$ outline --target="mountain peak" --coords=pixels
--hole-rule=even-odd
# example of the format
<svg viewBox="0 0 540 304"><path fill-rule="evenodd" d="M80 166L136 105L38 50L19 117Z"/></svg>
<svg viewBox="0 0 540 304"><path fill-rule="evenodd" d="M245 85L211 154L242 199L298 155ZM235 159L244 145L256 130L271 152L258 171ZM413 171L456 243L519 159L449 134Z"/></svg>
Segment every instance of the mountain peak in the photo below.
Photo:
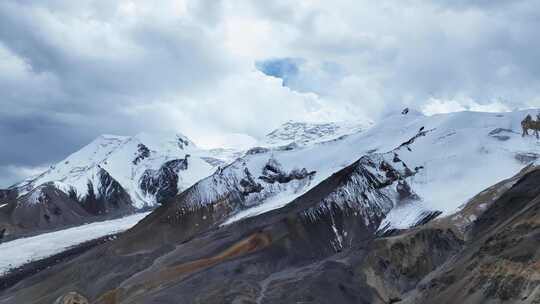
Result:
<svg viewBox="0 0 540 304"><path fill-rule="evenodd" d="M367 128L367 124L363 124L358 122L305 122L289 120L273 131L266 135L263 141L265 145L287 145L293 143L304 145L306 144L327 141L346 135L358 132Z"/></svg>
<svg viewBox="0 0 540 304"><path fill-rule="evenodd" d="M66 187L58 187L66 193L73 189L79 198L84 198L88 193L88 182L94 179L95 171L103 169L116 179L132 197L134 205L138 208L155 205L156 203L153 197L139 193L139 185L141 177L147 172L156 172L165 164L170 161L186 159L189 155L199 155L205 151L199 151L193 142L184 135L176 132L168 132L148 133L144 132L133 136L124 136L105 134L98 136L90 143L49 168L48 170L36 176L28 178L21 183L15 184L12 188L17 190L19 197L27 194L40 185L51 182L60 182ZM188 163L195 168L195 172L185 172L183 178L176 178L175 183L178 189L188 187L197 180L211 173L212 166L200 158L194 158Z"/></svg>
<svg viewBox="0 0 540 304"><path fill-rule="evenodd" d="M163 149L167 150L172 149L178 149L178 148L182 150L187 149L193 149L197 148L196 144L192 141L186 136L181 133L177 132L154 132L150 133L142 132L132 137L135 139L146 145L151 149Z"/></svg>

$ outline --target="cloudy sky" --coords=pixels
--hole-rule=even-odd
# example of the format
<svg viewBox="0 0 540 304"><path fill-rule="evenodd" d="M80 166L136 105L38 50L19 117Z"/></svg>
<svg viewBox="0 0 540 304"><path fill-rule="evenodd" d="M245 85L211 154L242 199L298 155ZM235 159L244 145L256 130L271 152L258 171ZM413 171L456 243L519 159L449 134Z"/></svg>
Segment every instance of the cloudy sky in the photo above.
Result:
<svg viewBox="0 0 540 304"><path fill-rule="evenodd" d="M540 62L539 58L540 1L468 0L378 0L277 0L269 1L247 0L130 0L1 0L0 6L0 186L5 186L64 157L102 133L130 135L143 131L181 131L203 146L218 146L238 137L224 134L244 134L258 138L286 120L320 121L366 119L376 120L386 113L409 106L431 113L462 110L501 111L540 105Z"/></svg>

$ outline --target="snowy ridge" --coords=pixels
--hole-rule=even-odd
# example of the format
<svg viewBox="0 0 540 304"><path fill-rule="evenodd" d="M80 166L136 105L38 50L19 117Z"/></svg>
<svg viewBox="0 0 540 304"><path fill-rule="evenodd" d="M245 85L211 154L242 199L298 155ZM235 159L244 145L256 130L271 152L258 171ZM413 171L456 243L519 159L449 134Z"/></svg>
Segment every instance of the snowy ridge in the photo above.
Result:
<svg viewBox="0 0 540 304"><path fill-rule="evenodd" d="M354 173L349 176L347 183L338 188L326 197L323 200L318 206L305 211L305 216L314 222L321 214L330 209L330 205L334 204L343 209L347 209L354 210L355 214L364 220L364 223L368 226L374 224L393 208L398 197L396 188L393 183L399 180L404 180L404 176L396 175L395 179L388 179L381 170L376 167L382 163L376 164L367 157L361 159L355 166Z"/></svg>
<svg viewBox="0 0 540 304"><path fill-rule="evenodd" d="M243 157L198 183L188 192L189 198L184 201L188 203L180 207L184 209L193 210L200 206L226 200L235 202L235 206L230 206L236 213L223 224L229 224L246 217L254 216L283 206L303 194L335 172L344 168L369 151L369 146L363 151L358 152L348 144L352 142L344 138L337 141L317 143L307 146L297 146L291 149L275 148L253 148ZM379 189L392 184L396 180L415 174L401 161L396 160L396 154L392 152L384 155L374 154L362 158L358 165L363 173L363 177L355 176L351 177L351 184L342 188L328 200L354 202L357 210L368 210L367 205L375 204L379 207L368 208L372 210L379 208L384 212L373 211L378 218L390 210L398 199L397 190L390 191L385 195L381 195ZM368 222L371 215L363 214ZM386 176L391 170L394 175L390 177ZM393 160L395 168L388 164ZM425 135L426 131L418 133Z"/></svg>
<svg viewBox="0 0 540 304"><path fill-rule="evenodd" d="M47 182L54 181L61 182L65 180L76 181L85 176L87 172L95 167L102 162L120 146L130 138L126 137L109 135L102 135L85 147L69 156L64 160L52 166L46 171L38 176L30 177L23 181L11 187L18 189L18 195L22 196L29 192L36 187Z"/></svg>
<svg viewBox="0 0 540 304"><path fill-rule="evenodd" d="M380 205L381 212L386 218L381 225L381 229L400 229L416 225L429 217L452 214L471 197L485 188L503 179L513 175L540 155L540 144L533 136L521 137L520 122L528 112L524 111L505 113L464 112L427 116L411 111L407 115L398 114L390 116L364 131L329 141L319 142L308 145L292 145L279 147L253 148L244 156L195 185L190 191L192 206L180 206L184 208L191 208L225 199L235 201L233 216L225 222L230 223L284 206L330 176L364 156L380 166L383 157L385 164L399 172L408 171L415 174L403 174L405 183L397 181L386 194L392 202L391 206L385 199L374 198L374 203ZM265 177L265 168L270 162L279 164L279 171L286 173L303 171L311 174L300 179L292 179L285 183L269 182ZM377 166L365 166L365 170L376 176L386 172ZM356 187L363 189L359 180L359 184L343 190L342 195L354 193Z"/></svg>
<svg viewBox="0 0 540 304"><path fill-rule="evenodd" d="M399 152L403 149L409 150L417 138L425 136L432 130L420 130L418 133L392 151L380 154L376 153L361 157L353 166L352 173L347 175L346 182L337 188L328 195L316 206L304 211L304 216L311 222L315 222L328 215L332 220L332 228L335 234L333 245L336 252L343 248L342 242L347 236L347 232L337 228L334 222L333 208L339 208L343 213L350 214L360 218L367 227L378 227L385 223L386 216L391 210L416 203L421 199L411 188L409 184L413 176L419 173L423 168L417 167L413 169L409 168L406 163L399 158Z"/></svg>

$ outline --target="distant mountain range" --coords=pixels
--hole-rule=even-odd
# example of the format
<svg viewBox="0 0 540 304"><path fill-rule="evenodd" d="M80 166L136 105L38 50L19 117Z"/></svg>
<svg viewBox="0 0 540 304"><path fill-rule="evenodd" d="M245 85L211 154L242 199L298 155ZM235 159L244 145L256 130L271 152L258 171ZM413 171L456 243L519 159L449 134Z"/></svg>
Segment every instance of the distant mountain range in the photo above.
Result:
<svg viewBox="0 0 540 304"><path fill-rule="evenodd" d="M210 149L202 149L182 134L154 134L142 133L135 136L102 135L86 146L51 167L46 171L36 176L29 177L5 190L0 190L0 231L4 240L38 232L52 230L67 226L79 225L91 221L108 219L154 208L172 198L177 194L242 155L245 151L230 148ZM289 130L290 123L286 123L262 140L263 145L275 145L280 137L280 144L297 143L303 145L325 138L335 138L342 135L346 131L338 124L321 124L295 123L296 127L301 125L306 135L299 129ZM321 128L317 137L312 133Z"/></svg>

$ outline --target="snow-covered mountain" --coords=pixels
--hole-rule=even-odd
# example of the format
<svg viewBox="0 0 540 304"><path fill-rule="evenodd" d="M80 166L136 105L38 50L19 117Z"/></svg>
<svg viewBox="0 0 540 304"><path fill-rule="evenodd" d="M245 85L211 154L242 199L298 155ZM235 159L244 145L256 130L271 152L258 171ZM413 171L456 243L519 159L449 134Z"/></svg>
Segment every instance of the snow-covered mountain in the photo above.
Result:
<svg viewBox="0 0 540 304"><path fill-rule="evenodd" d="M302 122L288 121L273 131L266 135L259 145L264 146L282 146L292 144L304 145L327 141L351 134L356 133L369 128L372 123L364 122L340 122L318 123Z"/></svg>
<svg viewBox="0 0 540 304"><path fill-rule="evenodd" d="M48 230L67 225L77 225L90 220L94 216L110 218L156 207L170 199L180 192L225 166L246 152L234 148L202 149L182 134L156 134L142 133L135 136L102 135L86 146L54 165L44 172L36 176L30 177L2 192L6 202L6 208L0 210L2 224L0 228L5 229L7 235L14 237L18 230ZM271 134L279 134L283 138L288 138L303 145L323 139L344 135L347 130L351 132L358 130L354 128L345 129L337 124L325 124L335 126L334 130L315 133L315 129L324 129L322 124L307 125L289 122ZM302 129L294 128L290 130L289 125L304 125Z"/></svg>
<svg viewBox="0 0 540 304"><path fill-rule="evenodd" d="M227 224L285 206L335 173L358 160L362 170L370 171L370 176L362 176L364 184L375 177L380 182L386 179L380 199L369 199L363 208L373 208L374 213L381 205L384 220L380 223L380 230L408 228L440 214L445 215L451 214L475 194L498 181L513 175L540 155L540 146L535 137L521 137L520 122L528 112L494 113L464 112L426 116L410 110L407 114L398 114L387 117L365 131L324 141L317 140L305 145L289 144L294 141L296 128L283 128L291 131L289 136L278 136L284 139L283 146L253 148L231 164L199 182L187 194L190 199L183 199L182 209L192 210L219 202L226 205L229 210L222 223ZM397 172L400 176L391 178Z"/></svg>
<svg viewBox="0 0 540 304"><path fill-rule="evenodd" d="M4 236L16 237L17 234L32 233L37 231L55 229L68 225L77 225L98 219L112 218L155 207L173 197L199 180L213 173L218 165L227 163L235 154L230 149L225 151L209 151L199 148L186 137L180 134L154 134L142 133L135 136L102 135L83 148L64 159L37 176L30 177L2 192L4 206L0 211L0 230Z"/></svg>
<svg viewBox="0 0 540 304"><path fill-rule="evenodd" d="M118 183L129 195L135 208L142 209L155 206L210 174L218 167L226 165L246 152L235 149L200 149L186 137L180 134L154 134L142 133L135 136L102 135L89 144L48 169L40 175L31 177L8 188L17 192L18 198L33 193L30 203L34 203L39 191L32 191L40 186L48 183L81 201L93 193L100 195L107 190L100 187L111 187L101 181L105 176ZM360 131L364 127L350 123L300 123L289 121L266 136L263 141L268 146L278 146L292 144L306 145L324 141Z"/></svg>
<svg viewBox="0 0 540 304"><path fill-rule="evenodd" d="M105 173L118 183L129 195L135 208L140 209L157 205L160 201L160 191L171 191L173 196L179 190L185 189L200 179L208 175L214 170L213 166L200 157L209 156L207 151L197 148L194 143L181 134L150 134L142 133L132 137L107 135L102 135L89 144L60 162L52 166L48 170L36 177L31 177L11 187L17 190L19 197L27 194L40 185L51 182L59 189L76 197L80 202L92 193L100 193L102 184L100 181Z"/></svg>
<svg viewBox="0 0 540 304"><path fill-rule="evenodd" d="M369 178L364 174L359 184L384 184L368 191L377 191L378 200L363 200L367 206L375 206L372 212L381 214L380 230L407 228L439 214L452 214L473 195L490 185L513 174L540 155L540 146L534 137L520 137L520 122L528 112L494 113L465 112L426 116L412 110L407 113L391 115L373 125L346 123L328 123L320 124L287 122L260 141L260 146L244 151L229 149L202 150L184 136L177 134L141 134L131 137L104 135L36 177L32 177L10 188L8 197L14 203L0 210L4 213L15 214L11 209L29 206L35 211L17 211L25 217L11 225L19 225L30 218L38 217L31 226L45 225L57 217L64 224L71 224L74 218L85 219L85 214L118 216L153 207L172 198L185 189L190 189L186 194L191 198L182 208L193 209L221 202L228 210L221 224L229 224L247 217L251 217L286 205L335 173L357 162L360 172L369 172ZM68 201L75 201L79 206L72 210L63 210L71 205Z"/></svg>

